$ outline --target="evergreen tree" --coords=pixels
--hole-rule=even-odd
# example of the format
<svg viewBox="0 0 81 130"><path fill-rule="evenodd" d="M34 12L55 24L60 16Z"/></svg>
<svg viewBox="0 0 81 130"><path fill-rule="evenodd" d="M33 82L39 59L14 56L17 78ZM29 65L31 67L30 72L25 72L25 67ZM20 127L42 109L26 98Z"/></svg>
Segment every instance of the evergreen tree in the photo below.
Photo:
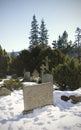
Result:
<svg viewBox="0 0 81 130"><path fill-rule="evenodd" d="M34 16L33 14L33 19L31 23L31 30L29 40L30 38L30 44L29 48L31 49L35 47L39 44L39 39L38 35L39 33L38 28L38 24L36 18L35 14Z"/></svg>
<svg viewBox="0 0 81 130"><path fill-rule="evenodd" d="M57 40L53 41L52 46L53 44L53 48L58 48L62 50L66 49L68 46L68 35L66 31L64 31L61 37L60 34L57 41L55 41Z"/></svg>
<svg viewBox="0 0 81 130"><path fill-rule="evenodd" d="M75 44L72 44L72 43L71 39L68 43L68 34L65 30L62 35L62 36L59 35L57 42L55 39L55 42L54 40L52 44L54 49L58 49L57 48L61 50L64 54L66 54L70 53L75 46Z"/></svg>
<svg viewBox="0 0 81 130"><path fill-rule="evenodd" d="M58 48L57 41L55 39L52 43L54 49Z"/></svg>
<svg viewBox="0 0 81 130"><path fill-rule="evenodd" d="M67 88L68 85L71 90L73 90L78 89L81 85L81 73L80 75L81 69L81 64L79 64L77 60L74 58L71 59L67 58L65 62L62 64L60 64L53 69L53 74L55 82L58 83L61 88L62 90L63 88L63 90Z"/></svg>
<svg viewBox="0 0 81 130"><path fill-rule="evenodd" d="M4 51L0 45L0 78L1 78L5 77L8 72L9 68L10 60L10 58L5 50Z"/></svg>
<svg viewBox="0 0 81 130"><path fill-rule="evenodd" d="M81 29L78 27L77 26L75 33L77 34L75 36L76 40L77 41L75 41L78 47L81 47Z"/></svg>
<svg viewBox="0 0 81 130"><path fill-rule="evenodd" d="M77 50L78 58L79 62L81 62L81 29L78 27L77 26L75 33L76 33L75 38L76 38L75 42L77 46Z"/></svg>
<svg viewBox="0 0 81 130"><path fill-rule="evenodd" d="M62 46L63 43L63 40L61 36L59 36L57 43L59 49L62 49L63 48L63 44Z"/></svg>
<svg viewBox="0 0 81 130"><path fill-rule="evenodd" d="M43 19L42 19L39 33L40 35L39 39L40 43L42 46L43 47L47 47L48 43L48 29L47 31L46 26Z"/></svg>
<svg viewBox="0 0 81 130"><path fill-rule="evenodd" d="M63 49L67 48L68 44L68 35L66 31L64 31L61 37L59 36L58 44L58 48L62 49L63 51Z"/></svg>

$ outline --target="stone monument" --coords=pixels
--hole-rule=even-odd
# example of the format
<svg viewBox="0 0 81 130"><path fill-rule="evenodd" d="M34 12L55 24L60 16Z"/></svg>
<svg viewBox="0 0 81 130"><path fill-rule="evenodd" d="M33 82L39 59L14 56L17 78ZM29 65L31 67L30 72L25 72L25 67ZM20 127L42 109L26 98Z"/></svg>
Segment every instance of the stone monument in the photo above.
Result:
<svg viewBox="0 0 81 130"><path fill-rule="evenodd" d="M50 72L49 74L49 65L50 59L49 61L48 56L46 56L45 61L46 67L43 63L41 67L40 66L41 70L41 73L42 83L49 82L53 83L53 76Z"/></svg>
<svg viewBox="0 0 81 130"><path fill-rule="evenodd" d="M28 86L24 86L23 89L24 105L24 111L23 112L24 114L27 113L31 112L32 110L38 107L42 107L46 105L53 105L53 84L48 82L49 83L45 83L34 85Z"/></svg>
<svg viewBox="0 0 81 130"><path fill-rule="evenodd" d="M29 82L30 80L30 72L26 72L25 70L24 75L24 81Z"/></svg>
<svg viewBox="0 0 81 130"><path fill-rule="evenodd" d="M53 75L48 73L44 73L46 74L43 74L42 79L42 83L50 82L53 83Z"/></svg>

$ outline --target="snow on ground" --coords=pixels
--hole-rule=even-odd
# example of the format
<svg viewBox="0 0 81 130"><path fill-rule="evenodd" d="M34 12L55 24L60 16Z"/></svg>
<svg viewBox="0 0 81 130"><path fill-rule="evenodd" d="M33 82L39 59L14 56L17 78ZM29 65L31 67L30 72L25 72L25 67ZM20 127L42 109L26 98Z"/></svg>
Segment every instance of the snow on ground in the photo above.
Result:
<svg viewBox="0 0 81 130"><path fill-rule="evenodd" d="M40 108L34 109L32 113L24 115L22 113L24 109L23 98L23 91L21 90L16 90L10 94L12 95L6 96L0 96L0 130L81 130L81 102L76 104L72 104L70 100L68 102L64 102L64 101L60 99L61 95L67 95L67 96L75 94L76 95L81 95L81 88L75 91L62 91L56 90L53 92L53 96L54 106L52 105L47 106Z"/></svg>

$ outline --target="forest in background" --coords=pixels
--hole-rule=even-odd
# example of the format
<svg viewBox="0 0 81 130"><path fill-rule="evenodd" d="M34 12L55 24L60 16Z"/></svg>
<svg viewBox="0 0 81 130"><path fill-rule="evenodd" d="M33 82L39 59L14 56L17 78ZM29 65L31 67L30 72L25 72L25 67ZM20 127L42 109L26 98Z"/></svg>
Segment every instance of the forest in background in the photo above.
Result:
<svg viewBox="0 0 81 130"><path fill-rule="evenodd" d="M81 86L81 80L80 82L81 76L81 62L80 64L81 58L81 29L78 27L77 27L75 32L76 34L75 39L76 39L74 43L72 43L71 39L69 42L68 39L68 35L67 31L64 31L62 35L63 36L58 36L58 39L53 41L52 43L51 43L53 47L50 47L48 43L48 30L46 29L46 25L43 18L41 21L41 23L40 27L38 27L38 23L35 15L33 15L33 18L31 23L31 27L29 41L30 39L29 45L29 49L22 50L18 55L15 55L15 52L13 51L10 56L0 45L0 78L3 78L7 76L5 75L11 75L15 74L20 77L24 75L24 70L27 71L29 71L31 74L35 71L33 70L37 70L40 75L40 67L42 64L46 64L44 62L46 55L50 59L49 68L50 68L49 73L52 73L54 77L54 82L58 83L61 87L71 86L71 89L76 88ZM65 86L62 85L64 84Z"/></svg>

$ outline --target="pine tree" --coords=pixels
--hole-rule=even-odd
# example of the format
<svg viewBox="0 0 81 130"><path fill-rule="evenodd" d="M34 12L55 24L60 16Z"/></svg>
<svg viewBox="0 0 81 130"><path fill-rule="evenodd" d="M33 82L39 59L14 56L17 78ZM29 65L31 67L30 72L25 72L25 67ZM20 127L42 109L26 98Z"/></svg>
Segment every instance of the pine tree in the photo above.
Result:
<svg viewBox="0 0 81 130"><path fill-rule="evenodd" d="M8 71L10 62L10 58L5 50L2 49L1 44L0 46L0 78L1 78L5 77Z"/></svg>
<svg viewBox="0 0 81 130"><path fill-rule="evenodd" d="M63 47L63 40L61 36L59 36L57 43L59 49L62 49Z"/></svg>
<svg viewBox="0 0 81 130"><path fill-rule="evenodd" d="M67 48L68 42L68 34L65 30L62 36L63 44L63 48Z"/></svg>
<svg viewBox="0 0 81 130"><path fill-rule="evenodd" d="M75 42L77 46L77 50L78 58L79 62L81 62L81 29L78 27L77 26L75 33L76 33L75 38L76 38Z"/></svg>
<svg viewBox="0 0 81 130"><path fill-rule="evenodd" d="M33 19L31 23L31 30L29 40L30 38L30 44L29 48L31 49L35 47L39 44L39 39L38 35L39 35L38 27L38 23L36 19L36 17L37 16L33 15Z"/></svg>
<svg viewBox="0 0 81 130"><path fill-rule="evenodd" d="M53 48L58 48L62 50L66 49L68 46L68 34L65 30L62 35L61 37L60 34L57 41L55 41L57 40L53 41L52 46L53 44Z"/></svg>
<svg viewBox="0 0 81 130"><path fill-rule="evenodd" d="M61 37L59 36L58 44L58 48L62 49L63 51L63 49L67 48L68 44L68 35L66 31L64 31Z"/></svg>
<svg viewBox="0 0 81 130"><path fill-rule="evenodd" d="M81 47L81 29L78 27L77 26L75 33L76 33L75 37L76 39L75 43L76 41L77 47Z"/></svg>
<svg viewBox="0 0 81 130"><path fill-rule="evenodd" d="M46 26L43 19L42 19L39 33L40 35L39 39L40 43L42 46L43 47L47 47L48 43L48 29L47 31Z"/></svg>

